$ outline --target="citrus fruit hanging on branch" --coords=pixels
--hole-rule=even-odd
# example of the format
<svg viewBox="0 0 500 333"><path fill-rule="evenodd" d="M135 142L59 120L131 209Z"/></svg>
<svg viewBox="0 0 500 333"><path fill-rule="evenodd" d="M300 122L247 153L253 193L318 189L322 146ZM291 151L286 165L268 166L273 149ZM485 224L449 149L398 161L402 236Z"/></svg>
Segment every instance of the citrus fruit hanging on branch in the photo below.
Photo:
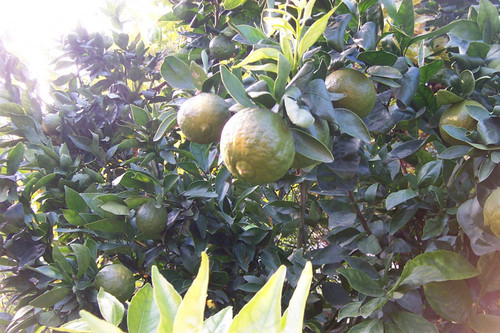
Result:
<svg viewBox="0 0 500 333"><path fill-rule="evenodd" d="M98 290L102 287L107 292L114 296L123 303L131 297L135 290L135 280L132 273L128 268L121 264L111 264L101 269L97 274L94 281L94 287Z"/></svg>
<svg viewBox="0 0 500 333"><path fill-rule="evenodd" d="M166 208L161 206L157 206L156 202L151 201L143 204L136 212L136 222L137 230L141 233L146 236L159 236L160 234L166 227L168 219L168 213Z"/></svg>
<svg viewBox="0 0 500 333"><path fill-rule="evenodd" d="M334 71L327 76L325 80L325 84L329 92L336 93L342 93L346 96L339 100L333 101L333 106L336 107L348 109L362 118L370 114L375 105L376 93L373 81L361 72L350 68L346 68Z"/></svg>
<svg viewBox="0 0 500 333"><path fill-rule="evenodd" d="M463 144L460 140L456 139L447 133L443 128L443 126L448 125L464 128L468 130L472 130L476 128L477 121L468 114L467 106L473 106L477 107L484 108L481 104L475 101L471 100L464 100L454 104L444 111L440 119L439 126L440 133L444 141L449 145L458 145Z"/></svg>
<svg viewBox="0 0 500 333"><path fill-rule="evenodd" d="M224 60L228 59L234 55L235 51L235 46L233 42L228 38L222 35L219 35L212 39L209 44L209 51L212 56L217 60Z"/></svg>
<svg viewBox="0 0 500 333"><path fill-rule="evenodd" d="M202 93L198 95L190 98L183 103L177 114L177 121L180 128L183 133L190 141L201 144L216 142L220 139L221 132L224 125L231 115L228 109L228 104L220 96L209 93Z"/></svg>
<svg viewBox="0 0 500 333"><path fill-rule="evenodd" d="M500 188L497 188L492 192L486 200L483 209L484 225L490 228L493 233L500 239Z"/></svg>
<svg viewBox="0 0 500 333"><path fill-rule="evenodd" d="M293 137L290 129L279 115L267 109L259 108L250 108L239 111L225 124L221 137L221 150L225 164L233 175L252 184L263 184L276 181L283 177L292 164L295 154Z"/></svg>

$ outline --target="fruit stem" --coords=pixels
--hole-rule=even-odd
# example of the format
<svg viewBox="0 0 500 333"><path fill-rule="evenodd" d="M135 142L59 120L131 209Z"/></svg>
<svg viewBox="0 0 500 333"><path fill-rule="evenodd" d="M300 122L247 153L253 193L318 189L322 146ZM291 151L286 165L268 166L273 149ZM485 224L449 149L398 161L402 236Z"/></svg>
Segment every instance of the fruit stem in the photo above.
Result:
<svg viewBox="0 0 500 333"><path fill-rule="evenodd" d="M304 247L305 243L305 236L304 232L305 222L305 217L306 199L307 191L305 181L303 179L299 185L300 191L299 222L297 238L297 247L298 249ZM299 175L303 175L303 171L301 170Z"/></svg>
<svg viewBox="0 0 500 333"><path fill-rule="evenodd" d="M352 192L352 191L349 190L348 193L349 198L357 216L361 223L361 224L368 235L370 235L373 233L368 225L366 220L361 212L362 211L360 211L355 198Z"/></svg>

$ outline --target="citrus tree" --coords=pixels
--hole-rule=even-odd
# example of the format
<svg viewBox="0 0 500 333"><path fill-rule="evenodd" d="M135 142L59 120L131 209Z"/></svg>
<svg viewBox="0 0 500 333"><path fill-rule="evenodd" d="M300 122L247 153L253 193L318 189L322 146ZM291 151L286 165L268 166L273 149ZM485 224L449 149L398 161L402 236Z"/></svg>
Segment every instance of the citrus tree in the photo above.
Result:
<svg viewBox="0 0 500 333"><path fill-rule="evenodd" d="M249 310L266 291L300 318L304 311L304 332L496 332L500 326L497 301L500 240L498 236L499 139L499 9L487 0L471 6L461 2L371 0L334 2L322 0L262 1L258 0L178 1L158 21L158 40L169 37L172 45L164 49L124 33L89 33L82 27L66 36L60 48L65 54L54 61L61 74L53 83L54 104L43 105L23 64L6 50L0 48L0 114L2 118L0 212L2 286L5 302L0 323L8 333L39 329L156 332L167 317L184 329L181 298L190 298L195 286L204 285L196 316L198 327L213 333L215 319L229 324L218 327L223 333ZM286 317L274 306L275 331L287 331ZM266 331L266 314L257 310L252 328ZM314 273L310 280L299 278L310 260ZM295 295L295 289L310 290L306 300ZM164 309L159 298L174 306ZM136 324L147 318L148 328ZM233 321L228 305L236 315Z"/></svg>

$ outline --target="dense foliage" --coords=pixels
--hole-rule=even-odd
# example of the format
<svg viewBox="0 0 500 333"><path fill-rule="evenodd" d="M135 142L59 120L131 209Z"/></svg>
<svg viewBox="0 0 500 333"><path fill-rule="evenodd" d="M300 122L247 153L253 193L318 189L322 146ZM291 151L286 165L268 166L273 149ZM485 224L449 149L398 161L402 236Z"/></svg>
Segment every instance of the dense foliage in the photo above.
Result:
<svg viewBox="0 0 500 333"><path fill-rule="evenodd" d="M135 35L88 33L83 27L65 36L61 49L65 54L54 61L60 75L53 83L53 105L43 105L24 65L0 45L0 115L2 120L0 148L0 257L4 311L0 315L0 326L10 333L60 326L89 313L100 316L94 278L104 265L119 262L133 272L138 287L151 283L153 266L181 295L187 291L199 267L203 250L211 257L206 318L230 305L236 314L283 264L288 267L281 302L286 309L307 260L311 261L315 272L305 310L304 332L495 332L500 327L499 296L500 241L483 221L483 206L490 193L500 186L499 49L500 24L497 7L487 0L469 6L467 1L366 0L362 1L293 0L289 1L224 0L178 2L159 21L159 28L175 25L179 49L155 50ZM232 113L251 106L271 109L284 118L293 133L295 152L315 162L302 169L291 169L277 182L255 186L232 176L222 161L218 144L197 144L187 140L177 126L177 111L185 100L202 92L215 93L226 100ZM328 91L324 80L332 70L349 67L366 74L375 84L377 95L373 111L362 119L350 110L331 105L345 96ZM138 231L135 214L143 204L167 208L166 228L153 235ZM444 109L465 99L479 102L465 107L474 124L472 129L460 124L439 126ZM236 45L232 54L210 54L210 42L220 35ZM328 121L330 136L324 143L311 130L315 121ZM132 318L138 306L127 308ZM452 145L443 137L454 137Z"/></svg>

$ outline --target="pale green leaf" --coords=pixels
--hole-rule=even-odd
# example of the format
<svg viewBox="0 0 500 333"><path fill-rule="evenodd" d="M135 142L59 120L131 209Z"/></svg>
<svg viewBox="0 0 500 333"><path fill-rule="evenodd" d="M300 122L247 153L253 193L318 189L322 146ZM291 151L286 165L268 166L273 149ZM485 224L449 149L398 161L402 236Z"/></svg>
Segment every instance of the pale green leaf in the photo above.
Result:
<svg viewBox="0 0 500 333"><path fill-rule="evenodd" d="M154 301L153 289L150 284L146 284L133 296L128 309L127 320L127 324L129 333L151 333L156 332L160 322L160 314L155 302Z"/></svg>
<svg viewBox="0 0 500 333"><path fill-rule="evenodd" d="M84 310L82 310L81 312L80 310L80 315L83 320L86 323L93 333L124 333L120 329L112 324L105 321L99 318Z"/></svg>
<svg viewBox="0 0 500 333"><path fill-rule="evenodd" d="M101 287L97 296L97 300L99 305L99 307L101 314L106 321L113 324L113 325L118 326L121 322L123 318L124 312L124 307L122 303L112 295L104 291L105 290Z"/></svg>
<svg viewBox="0 0 500 333"><path fill-rule="evenodd" d="M289 306L282 318L283 333L298 333L302 332L304 314L305 308L311 285L313 275L312 264L308 260L303 270L295 290L289 303ZM285 323L283 326L283 320Z"/></svg>
<svg viewBox="0 0 500 333"><path fill-rule="evenodd" d="M160 324L158 328L158 333L169 333L173 332L173 325L176 313L181 302L182 298L175 289L161 274L156 266L152 266L152 280L154 289L154 295L156 303L160 312Z"/></svg>
<svg viewBox="0 0 500 333"><path fill-rule="evenodd" d="M203 327L204 315L207 294L209 274L209 260L206 253L202 251L202 258L200 268L197 276L188 290L179 306L177 313L174 320L173 331L175 333L197 333L201 331Z"/></svg>
<svg viewBox="0 0 500 333"><path fill-rule="evenodd" d="M229 331L231 333L252 333L256 332L277 333L281 333L281 299L282 287L286 272L286 268L282 266L273 274L269 280L261 289L241 310L234 318Z"/></svg>
<svg viewBox="0 0 500 333"><path fill-rule="evenodd" d="M214 315L209 318L205 321L202 333L227 333L231 324L232 320L232 307L228 306Z"/></svg>

